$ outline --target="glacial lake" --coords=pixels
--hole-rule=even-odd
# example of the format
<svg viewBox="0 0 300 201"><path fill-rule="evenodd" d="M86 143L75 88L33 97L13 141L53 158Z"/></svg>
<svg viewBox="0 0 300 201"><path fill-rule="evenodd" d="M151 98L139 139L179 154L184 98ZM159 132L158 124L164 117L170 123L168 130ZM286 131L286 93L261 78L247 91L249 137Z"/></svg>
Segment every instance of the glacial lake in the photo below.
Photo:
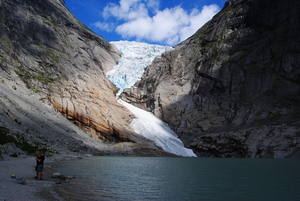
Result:
<svg viewBox="0 0 300 201"><path fill-rule="evenodd" d="M66 175L75 176L76 178L56 188L61 196L68 200L130 201L156 200L163 201L180 201L184 200L191 201L255 201L300 201L300 159L231 159L209 158L143 157L91 157L80 160L65 162L55 167L55 171Z"/></svg>

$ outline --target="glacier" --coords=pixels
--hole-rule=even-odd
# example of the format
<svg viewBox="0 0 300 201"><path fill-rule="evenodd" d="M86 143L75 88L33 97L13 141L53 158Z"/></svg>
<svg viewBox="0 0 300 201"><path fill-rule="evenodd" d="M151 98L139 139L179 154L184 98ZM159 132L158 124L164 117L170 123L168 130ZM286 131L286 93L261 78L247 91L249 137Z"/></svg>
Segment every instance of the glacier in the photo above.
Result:
<svg viewBox="0 0 300 201"><path fill-rule="evenodd" d="M161 147L164 151L175 154L179 156L190 157L197 157L191 149L185 148L183 142L178 137L176 133L164 122L150 112L145 111L119 99L118 96L124 89L132 86L141 78L145 68L150 65L153 59L163 53L172 49L172 47L149 44L139 42L122 41L110 42L112 44L121 52L121 58L118 62L118 65L113 68L113 70L107 72L106 77L116 85L120 90L117 96L118 102L124 106L135 115L136 118L134 118L130 125L136 133L143 136L148 139L154 141L157 146Z"/></svg>
<svg viewBox="0 0 300 201"><path fill-rule="evenodd" d="M121 93L125 88L129 88L135 84L141 78L145 68L150 65L152 61L155 57L159 56L166 51L173 49L169 46L164 46L144 43L132 41L118 41L114 42L109 42L112 44L119 50L121 54L121 58L118 62L118 65L116 66L110 71L106 73L106 77L110 80L119 88Z"/></svg>
<svg viewBox="0 0 300 201"><path fill-rule="evenodd" d="M192 150L185 148L183 142L179 139L177 135L168 125L168 124L159 119L155 115L150 112L143 110L132 105L119 99L118 102L124 106L137 117L131 122L131 126L135 132L155 142L156 145L160 147L165 151L171 153L181 156L188 157L197 157Z"/></svg>

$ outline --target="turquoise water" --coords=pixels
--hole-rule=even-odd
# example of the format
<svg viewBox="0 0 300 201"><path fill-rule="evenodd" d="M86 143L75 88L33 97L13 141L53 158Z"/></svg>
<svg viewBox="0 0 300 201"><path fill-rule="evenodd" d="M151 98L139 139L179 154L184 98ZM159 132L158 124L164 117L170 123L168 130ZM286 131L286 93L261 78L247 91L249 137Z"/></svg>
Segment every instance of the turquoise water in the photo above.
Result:
<svg viewBox="0 0 300 201"><path fill-rule="evenodd" d="M76 179L57 188L60 194L67 200L122 200L126 201L137 200L165 200L169 201L194 200L213 200L245 201L250 200L261 201L265 200L276 201L300 201L300 159L233 159L201 158L135 157L92 157L81 160L62 163L56 170L67 176L67 175L76 176Z"/></svg>

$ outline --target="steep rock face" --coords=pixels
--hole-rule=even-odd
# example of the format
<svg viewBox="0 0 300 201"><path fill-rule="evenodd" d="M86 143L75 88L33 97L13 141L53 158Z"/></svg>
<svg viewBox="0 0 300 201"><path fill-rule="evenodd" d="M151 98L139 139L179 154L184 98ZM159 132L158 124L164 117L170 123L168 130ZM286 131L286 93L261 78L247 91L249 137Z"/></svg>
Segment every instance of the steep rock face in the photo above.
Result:
<svg viewBox="0 0 300 201"><path fill-rule="evenodd" d="M69 120L77 124L93 138L119 142L125 141L142 142L147 142L137 136L129 125L132 117L130 112L116 101L115 97L117 89L105 76L105 72L111 70L121 56L118 50L102 38L92 32L76 19L67 9L62 0L47 0L43 1L33 0L0 0L0 72L1 90L0 94L1 118L1 128L7 129L12 133L22 133L26 139L31 135L39 141L38 136L54 146L60 142L62 146L67 138L84 133L60 118L55 117L51 111L49 104ZM81 146L80 142L72 144L75 149ZM59 134L66 137L60 139Z"/></svg>
<svg viewBox="0 0 300 201"><path fill-rule="evenodd" d="M238 157L286 157L292 154L299 155L300 143L299 129L300 125L300 71L299 67L300 61L299 40L300 24L299 3L291 0L286 1L280 0L229 0L218 14L191 37L175 47L175 50L164 53L161 57L156 58L153 62L145 71L141 80L132 89L126 89L122 95L122 99L139 107L150 111L168 123L187 145L195 150L199 156Z"/></svg>

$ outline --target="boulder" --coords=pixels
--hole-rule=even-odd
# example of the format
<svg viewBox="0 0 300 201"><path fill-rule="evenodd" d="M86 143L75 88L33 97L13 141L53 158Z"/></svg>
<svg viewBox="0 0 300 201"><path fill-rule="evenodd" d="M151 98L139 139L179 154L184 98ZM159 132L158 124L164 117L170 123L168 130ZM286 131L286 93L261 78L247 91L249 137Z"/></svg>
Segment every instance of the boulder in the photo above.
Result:
<svg viewBox="0 0 300 201"><path fill-rule="evenodd" d="M13 157L18 157L19 155L23 155L26 153L20 149L21 148L16 147L15 143L6 143L8 144L0 145L1 151L4 155L12 156Z"/></svg>

